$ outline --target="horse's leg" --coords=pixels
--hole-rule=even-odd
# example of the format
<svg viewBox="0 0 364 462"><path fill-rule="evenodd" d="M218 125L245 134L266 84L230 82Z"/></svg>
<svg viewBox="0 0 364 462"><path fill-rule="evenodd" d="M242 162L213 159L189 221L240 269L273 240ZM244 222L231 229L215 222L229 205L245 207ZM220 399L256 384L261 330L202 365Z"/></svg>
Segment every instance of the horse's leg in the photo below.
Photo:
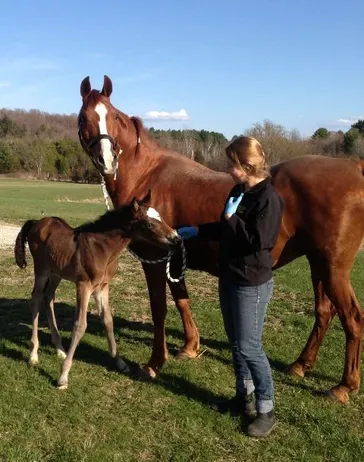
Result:
<svg viewBox="0 0 364 462"><path fill-rule="evenodd" d="M177 356L179 358L196 358L198 354L200 346L199 332L194 322L190 308L190 306L188 294L184 279L177 283L173 283L169 281L168 282L173 298L182 320L185 337L185 341Z"/></svg>
<svg viewBox="0 0 364 462"><path fill-rule="evenodd" d="M61 278L53 274L52 275L47 286L45 297L45 303L46 313L51 334L52 342L56 348L57 352L57 356L62 359L65 359L66 355L65 351L62 344L62 340L59 332L55 315L54 308L55 293L58 286L61 280Z"/></svg>
<svg viewBox="0 0 364 462"><path fill-rule="evenodd" d="M38 329L39 313L41 308L44 301L44 295L49 278L48 273L41 273L37 271L35 266L34 271L35 279L32 294L31 304L32 316L32 333L30 345L30 352L29 365L33 366L38 363L38 350L39 346L38 333Z"/></svg>
<svg viewBox="0 0 364 462"><path fill-rule="evenodd" d="M311 260L311 269L312 281L315 298L315 322L312 331L304 348L296 361L292 363L288 370L290 374L302 377L304 377L306 371L311 370L314 366L319 349L331 321L335 315L335 310L331 302L325 292L322 280L319 276L317 269Z"/></svg>
<svg viewBox="0 0 364 462"><path fill-rule="evenodd" d="M148 362L144 367L144 369L150 378L155 378L168 357L168 353L166 344L165 329L165 321L167 309L166 298L166 281L165 264L157 264L152 265L143 263L143 267L146 278L149 293L152 316L154 327L154 338L152 354Z"/></svg>
<svg viewBox="0 0 364 462"><path fill-rule="evenodd" d="M85 332L87 327L87 309L91 293L91 287L87 284L81 283L77 285L77 298L76 317L73 329L71 343L65 359L62 365L61 374L58 380L58 389L66 389L68 386L68 375L71 368L74 354L78 344Z"/></svg>
<svg viewBox="0 0 364 462"><path fill-rule="evenodd" d="M113 318L111 312L109 304L109 284L107 283L100 289L95 290L93 294L101 320L104 326L107 337L110 356L116 360L116 366L118 370L125 372L128 370L128 367L124 361L120 358L117 347L114 334Z"/></svg>
<svg viewBox="0 0 364 462"><path fill-rule="evenodd" d="M345 361L343 375L341 382L330 390L330 396L345 404L349 399L349 392L358 392L360 384L360 367L363 329L364 325L364 314L357 300L349 279L349 274L341 274L335 268L326 284L327 286L326 291L331 300L334 304L346 335L346 344Z"/></svg>

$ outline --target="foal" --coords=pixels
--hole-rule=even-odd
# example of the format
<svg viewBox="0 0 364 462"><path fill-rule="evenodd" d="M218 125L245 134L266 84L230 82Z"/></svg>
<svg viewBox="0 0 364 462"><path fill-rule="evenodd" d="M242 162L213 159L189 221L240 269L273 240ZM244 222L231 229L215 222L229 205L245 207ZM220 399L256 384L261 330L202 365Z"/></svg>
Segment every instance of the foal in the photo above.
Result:
<svg viewBox="0 0 364 462"><path fill-rule="evenodd" d="M130 204L106 213L94 222L87 223L77 228L71 228L62 218L46 217L39 220L30 220L25 223L17 236L14 250L16 263L21 268L25 268L27 264L25 256L25 244L27 240L34 262L34 274L35 278L31 301L33 326L32 327L31 350L29 364L34 365L38 363L38 319L41 306L45 307L53 343L57 350L58 356L65 359L62 366L61 375L58 381L58 388L65 389L68 385L68 376L76 348L87 327L87 307L92 293L107 334L110 355L116 359L116 365L119 370L125 369L126 365L119 356L114 336L113 321L109 305L109 284L118 267L118 257L125 246L127 240L148 242L164 249L177 245L180 241L177 233L166 224L155 210L149 207L150 192L140 201L134 198ZM54 312L54 302L56 289L63 278L75 283L77 296L76 311L71 343L67 355L63 347Z"/></svg>

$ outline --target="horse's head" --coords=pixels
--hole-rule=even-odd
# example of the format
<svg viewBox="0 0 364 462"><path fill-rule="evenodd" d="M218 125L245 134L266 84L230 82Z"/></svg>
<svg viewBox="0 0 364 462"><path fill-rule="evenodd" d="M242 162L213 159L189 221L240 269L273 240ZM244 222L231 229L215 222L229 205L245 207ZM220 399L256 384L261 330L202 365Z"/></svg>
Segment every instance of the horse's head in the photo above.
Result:
<svg viewBox="0 0 364 462"><path fill-rule="evenodd" d="M110 101L110 96L112 92L112 83L110 77L104 76L104 83L101 91L91 89L90 79L87 77L81 82L80 91L82 98L82 105L78 119L78 126L80 142L86 152L90 157L92 161L101 174L114 174L117 167L118 156L122 153L123 147L119 143L120 140L127 140L132 135L130 131L130 124L133 125L128 116L115 108Z"/></svg>
<svg viewBox="0 0 364 462"><path fill-rule="evenodd" d="M150 189L148 193L141 201L134 197L130 205L131 218L130 223L130 229L131 239L136 241L139 240L147 242L163 248L176 245L181 242L180 238L176 231L173 229L165 222L154 208L150 207L151 195Z"/></svg>

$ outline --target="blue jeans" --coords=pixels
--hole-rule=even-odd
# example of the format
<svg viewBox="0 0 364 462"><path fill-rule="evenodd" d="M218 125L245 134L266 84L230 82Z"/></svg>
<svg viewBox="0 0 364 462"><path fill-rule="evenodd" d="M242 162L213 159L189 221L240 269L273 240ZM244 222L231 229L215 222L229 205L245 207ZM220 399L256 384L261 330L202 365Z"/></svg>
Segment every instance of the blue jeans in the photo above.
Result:
<svg viewBox="0 0 364 462"><path fill-rule="evenodd" d="M244 286L220 279L219 286L220 303L226 332L231 346L237 391L248 395L254 389L257 402L257 412L268 412L273 408L274 390L272 375L269 362L263 350L261 341L264 321L268 303L272 295L273 289L273 279L259 286Z"/></svg>

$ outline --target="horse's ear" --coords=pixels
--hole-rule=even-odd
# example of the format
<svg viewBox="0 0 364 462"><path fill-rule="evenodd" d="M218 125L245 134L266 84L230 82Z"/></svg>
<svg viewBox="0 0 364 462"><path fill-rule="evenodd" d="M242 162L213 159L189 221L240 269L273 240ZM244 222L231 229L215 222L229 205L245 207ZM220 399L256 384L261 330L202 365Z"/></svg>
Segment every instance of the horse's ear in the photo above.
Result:
<svg viewBox="0 0 364 462"><path fill-rule="evenodd" d="M86 76L82 81L80 87L80 92L83 99L84 99L88 96L91 91L91 86L89 76Z"/></svg>
<svg viewBox="0 0 364 462"><path fill-rule="evenodd" d="M136 197L135 196L132 200L131 204L132 212L135 213L138 211L140 206L138 201Z"/></svg>
<svg viewBox="0 0 364 462"><path fill-rule="evenodd" d="M110 97L113 88L112 87L112 82L110 78L106 75L104 75L104 80L103 89L102 87L101 93L103 96Z"/></svg>
<svg viewBox="0 0 364 462"><path fill-rule="evenodd" d="M151 200L151 189L149 189L147 195L142 199L142 203L148 205L150 204Z"/></svg>

